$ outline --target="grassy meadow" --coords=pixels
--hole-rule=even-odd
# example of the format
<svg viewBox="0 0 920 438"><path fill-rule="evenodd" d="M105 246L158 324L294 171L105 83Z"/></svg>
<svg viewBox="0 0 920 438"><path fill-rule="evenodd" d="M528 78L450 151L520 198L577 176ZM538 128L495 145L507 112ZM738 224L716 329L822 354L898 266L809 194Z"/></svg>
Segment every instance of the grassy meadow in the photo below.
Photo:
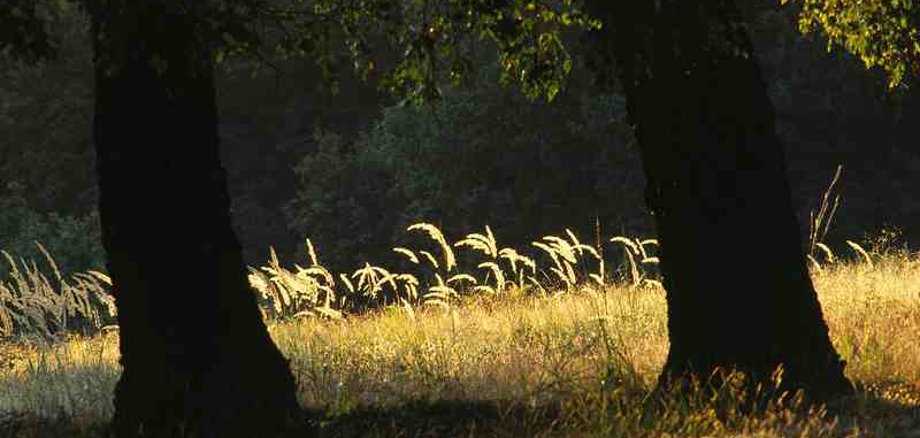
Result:
<svg viewBox="0 0 920 438"><path fill-rule="evenodd" d="M653 242L615 238L610 246L625 254L622 269L608 274L602 254L591 252L573 236L541 240L545 267L537 259L497 245L489 230L451 245L434 228L416 227L435 243L431 251L403 248L395 250L414 266L427 266L425 274L399 273L368 265L352 274L335 276L322 268L309 244L310 266L285 269L275 257L264 267L252 270L250 280L262 299L273 338L289 359L299 383L301 401L325 436L515 436L920 437L920 257L903 252L853 251L838 259L828 251L813 257L813 276L835 346L848 362L847 374L859 388L856 396L821 407L806 407L793 395L773 396L763 412L744 413L740 386L730 380L712 392L695 391L652 397L652 389L668 348L664 293L655 279ZM89 336L70 336L56 343L6 342L0 361L0 436L99 436L113 411L110 399L118 374L117 329L107 326ZM485 259L464 273L451 250L465 247ZM350 311L350 303L383 303L363 312Z"/></svg>

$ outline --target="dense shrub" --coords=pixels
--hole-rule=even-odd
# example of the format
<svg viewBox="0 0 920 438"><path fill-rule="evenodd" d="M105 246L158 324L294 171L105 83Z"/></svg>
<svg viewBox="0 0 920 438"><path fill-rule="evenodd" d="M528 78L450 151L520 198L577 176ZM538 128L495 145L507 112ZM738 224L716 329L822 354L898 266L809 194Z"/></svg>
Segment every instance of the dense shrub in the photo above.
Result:
<svg viewBox="0 0 920 438"><path fill-rule="evenodd" d="M46 258L36 245L37 241L51 253L62 272L66 274L92 269L103 270L105 259L104 251L100 242L100 230L98 216L95 212L82 216L62 215L56 213L40 214L30 208L22 197L12 196L0 198L0 248L16 258L35 261L39 269L47 275L54 276L45 262ZM0 264L0 279L6 278L10 268L4 259Z"/></svg>
<svg viewBox="0 0 920 438"><path fill-rule="evenodd" d="M286 207L287 220L291 228L314 239L324 256L329 255L331 259L323 262L353 262L369 260L390 246L390 237L399 227L400 216L408 204L398 189L397 176L380 151L369 146L367 135L350 142L335 134L317 132L316 137L317 150L303 158L294 171L301 177L297 195Z"/></svg>
<svg viewBox="0 0 920 438"><path fill-rule="evenodd" d="M0 54L0 197L22 196L31 208L40 212L58 212L62 214L87 214L95 203L95 184L92 139L93 95L92 48L88 30L88 18L76 8L58 16L49 28L60 45L58 53L54 58L35 65L25 65ZM15 186L18 192L14 193L9 189ZM7 233L6 229L0 229L0 234Z"/></svg>
<svg viewBox="0 0 920 438"><path fill-rule="evenodd" d="M602 235L643 232L648 224L641 199L642 183L637 151L625 121L624 98L614 95L591 95L574 85L565 96L549 105L533 103L485 78L464 91L454 91L433 107L394 106L384 110L377 124L368 132L351 139L328 133L317 133L317 149L304 157L295 170L299 178L298 194L286 207L288 223L297 234L313 238L332 267L351 267L358 262L381 260L408 224L425 221L437 224L452 237L479 230L487 223L510 245L527 244L524 239L537 233L557 233L569 225L581 236L595 236L598 224Z"/></svg>

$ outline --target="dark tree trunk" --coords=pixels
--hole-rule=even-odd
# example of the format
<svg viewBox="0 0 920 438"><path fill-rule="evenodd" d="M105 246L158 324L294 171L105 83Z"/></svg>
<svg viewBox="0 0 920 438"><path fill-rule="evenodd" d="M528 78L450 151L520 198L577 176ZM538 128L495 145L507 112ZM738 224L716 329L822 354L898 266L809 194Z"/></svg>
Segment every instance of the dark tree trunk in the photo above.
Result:
<svg viewBox="0 0 920 438"><path fill-rule="evenodd" d="M671 378L690 375L705 377L717 369L740 369L757 381L767 380L778 365L784 366L784 388L805 388L813 397L824 398L849 392L851 387L843 372L844 365L831 343L816 294L805 265L799 227L794 216L783 148L774 129L774 114L759 67L735 4L730 0L669 0L608 3L596 0L594 10L606 26L589 37L602 80L616 63L615 71L627 97L629 114L640 146L647 179L646 201L655 218L660 245L660 260L667 294L670 349L660 383L668 383Z"/></svg>
<svg viewBox="0 0 920 438"><path fill-rule="evenodd" d="M117 302L123 372L115 392L113 429L118 436L200 436L204 437L273 436L297 417L296 387L289 366L270 338L246 279L240 246L232 228L225 173L220 163L214 79L210 50L195 27L202 19L187 11L170 11L170 2L105 1L91 7L95 57L95 140L103 239Z"/></svg>

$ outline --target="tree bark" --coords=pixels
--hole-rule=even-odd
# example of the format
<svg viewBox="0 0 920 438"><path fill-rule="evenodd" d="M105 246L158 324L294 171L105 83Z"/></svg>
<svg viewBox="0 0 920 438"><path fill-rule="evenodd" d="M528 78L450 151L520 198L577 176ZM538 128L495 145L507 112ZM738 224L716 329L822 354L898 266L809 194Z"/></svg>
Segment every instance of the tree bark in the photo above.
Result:
<svg viewBox="0 0 920 438"><path fill-rule="evenodd" d="M270 338L246 279L240 245L232 228L226 177L220 162L215 89L211 51L198 28L201 18L168 2L105 1L90 6L95 59L95 108L94 131L103 237L118 310L122 374L115 391L113 429L118 436L274 437L298 418L295 382L288 364Z"/></svg>
<svg viewBox="0 0 920 438"><path fill-rule="evenodd" d="M640 146L647 181L646 202L654 216L660 244L660 263L667 295L670 350L659 383L664 386L679 376L709 377L715 370L733 369L745 372L755 382L767 381L780 364L784 369L782 389L802 389L819 400L848 393L852 387L843 372L844 364L831 343L821 308L805 264L800 232L792 205L783 147L775 131L773 107L738 9L732 0L676 0L621 2L616 5L593 0L594 13L603 21L605 27L589 36L595 66L601 80L611 84L611 64L627 98L628 111Z"/></svg>

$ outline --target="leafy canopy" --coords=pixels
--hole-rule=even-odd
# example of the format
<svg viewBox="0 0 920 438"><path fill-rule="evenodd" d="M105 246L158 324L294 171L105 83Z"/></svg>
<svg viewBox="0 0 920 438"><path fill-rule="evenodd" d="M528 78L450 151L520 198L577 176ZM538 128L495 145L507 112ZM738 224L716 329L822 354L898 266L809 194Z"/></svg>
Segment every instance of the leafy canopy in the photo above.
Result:
<svg viewBox="0 0 920 438"><path fill-rule="evenodd" d="M365 77L378 77L386 88L413 101L422 101L439 96L441 84L457 84L473 75L478 54L484 49L496 51L502 69L501 78L504 83L517 83L528 96L552 99L559 91L572 67L571 57L563 43L563 36L566 31L600 26L579 9L572 0L407 0L292 0L276 6L263 3L256 7L261 23L272 23L271 32L260 34L259 43L269 42L277 56L286 57L298 56L312 58L328 72L346 60Z"/></svg>
<svg viewBox="0 0 920 438"><path fill-rule="evenodd" d="M213 50L218 62L236 55L254 56L266 63L275 58L306 57L314 60L331 78L340 66L347 63L366 77L377 77L385 87L416 102L439 96L442 84L458 84L471 74L476 53L483 48L496 50L502 70L503 83L519 83L527 96L551 99L558 93L573 64L562 40L565 32L598 28L601 23L585 14L573 0L173 0L141 4L199 18L197 35ZM907 76L920 77L920 7L912 0L800 0L799 29L804 33L819 31L828 37L828 48L839 46L859 57L868 68L880 67L887 75L892 88L904 83ZM5 0L0 3L0 54L32 63L54 55L56 45L49 29L57 12L77 4L91 11L125 11L128 4L137 11L137 3L124 0ZM119 34L113 31L106 36L117 46ZM796 0L779 0L782 5Z"/></svg>
<svg viewBox="0 0 920 438"><path fill-rule="evenodd" d="M861 59L868 68L879 67L888 75L889 87L893 88L903 83L906 76L920 77L920 6L912 0L802 0L802 9L799 15L799 28L804 33L820 30L827 36L829 50L835 45L841 46ZM791 0L780 0L784 5Z"/></svg>
<svg viewBox="0 0 920 438"><path fill-rule="evenodd" d="M572 67L572 60L563 42L564 32L600 26L577 7L574 0L179 0L156 2L136 2L129 0L69 0L97 17L119 15L119 20L106 20L106 24L119 23L124 29L98 27L94 33L102 53L97 54L97 62L108 63L107 68L116 70L126 52L123 37L137 24L168 15L194 20L194 38L220 62L242 57L254 57L270 65L273 59L304 57L314 60L331 78L342 65L349 65L364 76L378 78L383 86L413 101L422 101L439 96L442 85L459 83L471 75L483 50L494 50L502 67L501 79L505 83L517 83L528 96L552 99L560 90ZM52 55L54 44L51 22L43 17L66 4L68 0L5 0L0 6L0 50L19 59L33 62Z"/></svg>
<svg viewBox="0 0 920 438"><path fill-rule="evenodd" d="M34 64L41 60L56 55L58 48L50 34L49 27L54 22L68 9L68 5L62 0L2 0L0 4L0 56L13 58Z"/></svg>

